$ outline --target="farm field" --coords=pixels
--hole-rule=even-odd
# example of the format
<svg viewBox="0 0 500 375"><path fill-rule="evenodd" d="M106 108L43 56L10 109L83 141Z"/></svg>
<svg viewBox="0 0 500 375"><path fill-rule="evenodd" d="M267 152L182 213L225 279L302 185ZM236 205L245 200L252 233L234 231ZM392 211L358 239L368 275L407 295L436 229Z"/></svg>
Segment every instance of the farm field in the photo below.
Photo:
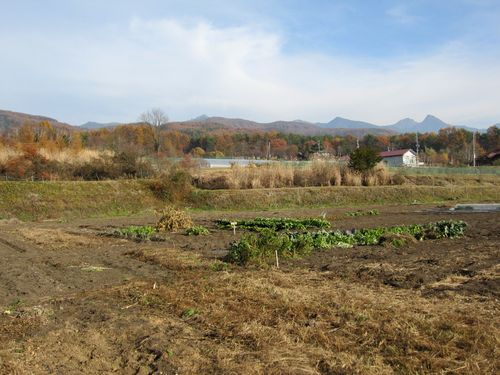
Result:
<svg viewBox="0 0 500 375"><path fill-rule="evenodd" d="M136 241L101 235L132 225L155 225L153 216L25 223L14 220L1 220L0 228L0 373L59 373L192 374L196 373L273 374L414 374L418 373L497 374L500 366L498 358L500 275L500 213L449 213L447 207L432 205L364 206L363 211L372 210L378 214L356 215L350 208L331 208L229 212L223 211L197 212L191 215L195 225L207 227L210 235L188 237L183 230L167 234L164 241ZM239 239L247 231L219 229L214 221L219 219L236 220L263 217L323 217L331 222L333 229L369 228L407 224L424 224L441 220L464 220L468 225L464 237L411 242L398 247L378 245L315 251L301 259L281 259L279 270L271 264L239 266L221 261L232 241Z"/></svg>

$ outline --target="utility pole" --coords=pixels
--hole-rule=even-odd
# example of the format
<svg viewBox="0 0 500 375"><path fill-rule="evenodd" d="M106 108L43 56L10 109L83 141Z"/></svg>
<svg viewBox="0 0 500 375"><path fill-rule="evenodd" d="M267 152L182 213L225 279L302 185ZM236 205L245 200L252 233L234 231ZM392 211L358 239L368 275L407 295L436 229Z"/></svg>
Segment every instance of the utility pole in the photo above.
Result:
<svg viewBox="0 0 500 375"><path fill-rule="evenodd" d="M477 132L473 131L472 150L473 148L473 166L475 169L476 165L476 143L475 139L476 137L476 133Z"/></svg>
<svg viewBox="0 0 500 375"><path fill-rule="evenodd" d="M416 162L418 167L419 161L419 152L420 146L418 138L418 132L416 132Z"/></svg>

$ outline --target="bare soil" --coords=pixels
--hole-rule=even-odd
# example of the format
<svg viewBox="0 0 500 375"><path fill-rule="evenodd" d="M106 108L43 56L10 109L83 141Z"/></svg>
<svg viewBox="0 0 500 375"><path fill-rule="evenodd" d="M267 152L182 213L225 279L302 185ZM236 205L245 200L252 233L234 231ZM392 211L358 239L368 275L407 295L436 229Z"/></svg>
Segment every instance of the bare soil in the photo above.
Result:
<svg viewBox="0 0 500 375"><path fill-rule="evenodd" d="M232 373L349 374L435 373L494 374L500 370L498 358L500 275L500 213L451 213L443 206L383 206L378 216L347 217L344 209L311 209L267 212L201 212L193 214L194 222L212 230L209 236L186 236L182 232L168 234L163 242L137 242L99 235L119 227L154 223L154 217L99 219L85 219L69 222L48 221L36 223L0 221L0 373L39 374L95 374L99 373L150 374ZM321 215L330 219L333 226L344 229L430 222L449 218L465 220L469 225L465 238L410 243L402 247L374 246L318 251L306 258L282 260L279 271L271 267L243 268L225 264L221 260L231 242L243 235L216 229L214 219L264 216L308 217Z"/></svg>

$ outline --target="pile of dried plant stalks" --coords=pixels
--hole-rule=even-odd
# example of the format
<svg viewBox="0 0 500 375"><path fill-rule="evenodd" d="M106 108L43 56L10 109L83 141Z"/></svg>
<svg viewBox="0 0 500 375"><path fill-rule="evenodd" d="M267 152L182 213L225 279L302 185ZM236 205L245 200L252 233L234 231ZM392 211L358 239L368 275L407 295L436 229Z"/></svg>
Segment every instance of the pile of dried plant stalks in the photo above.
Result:
<svg viewBox="0 0 500 375"><path fill-rule="evenodd" d="M185 229L189 228L193 226L193 222L191 218L184 210L178 209L173 206L167 206L156 213L160 216L155 226L158 231L174 231L180 229Z"/></svg>

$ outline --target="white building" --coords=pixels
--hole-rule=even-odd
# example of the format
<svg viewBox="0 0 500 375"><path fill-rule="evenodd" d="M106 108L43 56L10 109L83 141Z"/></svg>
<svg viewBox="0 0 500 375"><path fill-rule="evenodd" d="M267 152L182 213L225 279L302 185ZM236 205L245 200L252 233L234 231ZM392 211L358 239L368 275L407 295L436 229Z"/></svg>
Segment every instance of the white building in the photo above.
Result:
<svg viewBox="0 0 500 375"><path fill-rule="evenodd" d="M397 150L381 152L380 155L383 159L382 160L383 163L390 167L417 167L417 158L416 154L413 150L409 149L401 149Z"/></svg>

